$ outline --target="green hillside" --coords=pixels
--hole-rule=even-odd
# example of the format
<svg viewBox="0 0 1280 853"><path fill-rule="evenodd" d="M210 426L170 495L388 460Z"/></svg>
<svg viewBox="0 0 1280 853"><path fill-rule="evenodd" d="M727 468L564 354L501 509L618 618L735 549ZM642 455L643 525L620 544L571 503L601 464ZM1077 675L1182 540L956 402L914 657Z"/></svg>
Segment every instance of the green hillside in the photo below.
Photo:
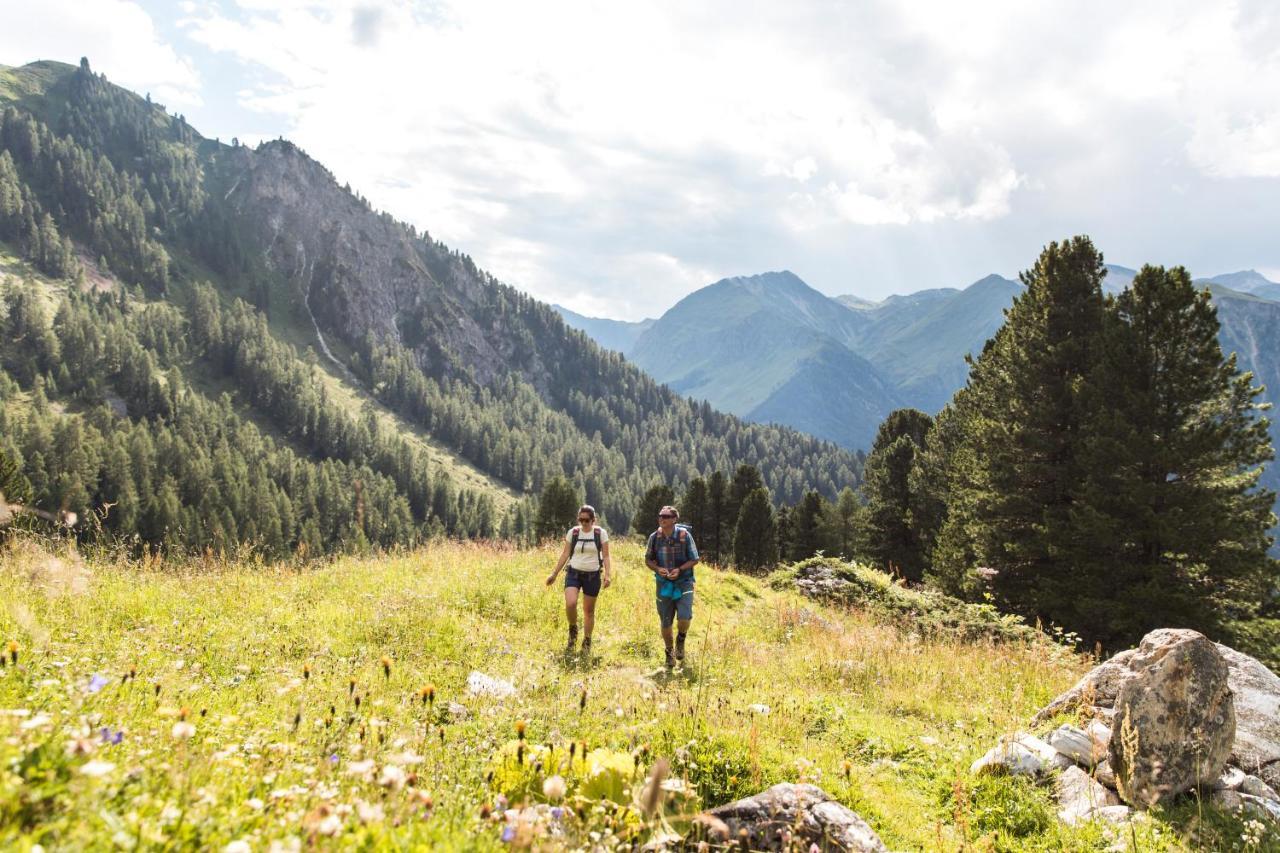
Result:
<svg viewBox="0 0 1280 853"><path fill-rule="evenodd" d="M448 544L388 559L346 558L305 571L206 560L144 568L19 547L0 551L0 638L6 660L0 679L0 841L4 849L222 848L236 840L265 851L274 841L324 849L501 848L507 825L550 847L631 847L668 828L687 829L692 812L786 781L812 781L862 814L892 850L1099 850L1111 843L1100 824L1071 829L1058 822L1049 792L1020 779L972 777L968 764L1077 678L1089 662L1045 641L963 642L920 621L896 627L865 611L832 609L740 575L702 569L688 666L672 677L661 671L650 580L633 545L618 549L618 583L600 598L595 657L588 666L563 660L560 596L540 583L553 554ZM1190 800L1137 825L1124 842L1142 850L1229 849L1246 827ZM658 815L646 819L632 799L659 758L690 793L668 793ZM512 683L510 698L472 695L466 686L473 671ZM565 810L553 816L540 782L554 772L566 779ZM531 804L525 829L503 811Z"/></svg>
<svg viewBox="0 0 1280 853"><path fill-rule="evenodd" d="M257 512L280 517L268 524L274 554L317 542L291 497L299 476L317 484L334 526L324 545L409 542L428 535L523 535L531 513L523 497L537 494L552 477L564 476L609 519L629 519L642 492L659 479L680 486L694 476L756 463L776 500L794 502L809 488L832 497L859 480L860 462L853 453L786 428L752 425L681 397L566 326L554 310L493 279L466 256L376 210L293 144L279 140L251 149L204 139L179 116L111 84L83 63L78 67L47 62L3 71L0 110L0 240L47 282L73 282L61 300L49 300L50 287L8 276L0 293L6 337L0 344L8 426L0 445L25 470L36 505L88 517L129 495L136 518L106 522L146 543L225 547L239 534L258 532ZM190 479L155 483L135 470L149 451L141 438L132 471L108 474L108 449L124 432L171 436L199 469ZM71 463L52 457L43 443L64 415L86 420L88 446L102 450ZM223 467L212 459L219 445L248 466L235 482L207 488ZM226 436L251 427L247 450ZM171 470L162 448L155 459Z"/></svg>

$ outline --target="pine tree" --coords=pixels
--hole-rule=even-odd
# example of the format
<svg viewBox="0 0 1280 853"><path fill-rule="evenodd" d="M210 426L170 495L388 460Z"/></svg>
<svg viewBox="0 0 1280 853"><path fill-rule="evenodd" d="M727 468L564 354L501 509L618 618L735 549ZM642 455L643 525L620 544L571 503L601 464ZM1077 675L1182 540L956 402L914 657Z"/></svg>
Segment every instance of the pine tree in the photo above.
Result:
<svg viewBox="0 0 1280 853"><path fill-rule="evenodd" d="M660 483L652 486L646 491L641 499L631 522L631 529L634 533L646 536L657 528L657 515L662 506L673 505L675 501L673 489L665 483Z"/></svg>
<svg viewBox="0 0 1280 853"><path fill-rule="evenodd" d="M707 529L710 510L709 505L709 494L706 481L701 477L694 477L688 484L678 504L681 517L680 521L692 529L696 538L700 538Z"/></svg>
<svg viewBox="0 0 1280 853"><path fill-rule="evenodd" d="M746 495L742 501L734 536L734 563L740 569L746 571L760 571L771 567L776 564L778 557L774 514L769 502L768 493L762 488L757 488Z"/></svg>
<svg viewBox="0 0 1280 853"><path fill-rule="evenodd" d="M950 589L972 590L972 570L980 565L997 571L991 587L999 604L1022 614L1051 621L1062 609L1061 588L1050 583L1072 569L1062 555L1075 536L1072 520L1073 502L1084 476L1079 443L1088 421L1087 385L1098 360L1103 321L1102 279L1105 274L1102 257L1085 236L1047 246L1033 267L1020 277L1026 288L1007 311L1005 323L973 364L968 383L957 396L956 425L961 438L947 464L948 513L933 553L934 569Z"/></svg>
<svg viewBox="0 0 1280 853"><path fill-rule="evenodd" d="M1263 464L1274 457L1251 375L1237 371L1235 356L1224 358L1219 342L1217 314L1207 290L1196 290L1186 269L1145 266L1116 300L1108 319L1104 353L1095 382L1094 418L1085 442L1086 478L1072 515L1078 534L1069 553L1074 567L1070 587L1056 597L1065 604L1053 614L1066 626L1109 647L1133 643L1150 629L1171 624L1219 634L1233 620L1251 616L1277 582L1277 563L1267 556L1274 493L1256 487Z"/></svg>
<svg viewBox="0 0 1280 853"><path fill-rule="evenodd" d="M741 507L748 494L764 485L760 472L754 465L743 463L737 467L729 487L725 507L726 517L728 521L722 546L726 550L732 548Z"/></svg>
<svg viewBox="0 0 1280 853"><path fill-rule="evenodd" d="M535 537L539 540L559 537L573 525L576 511L581 504L575 488L561 476L556 476L546 483L539 499L534 528Z"/></svg>
<svg viewBox="0 0 1280 853"><path fill-rule="evenodd" d="M829 503L817 491L809 491L791 513L791 532L789 546L784 552L791 561L797 562L808 558L827 548L822 535L822 523L828 511Z"/></svg>
<svg viewBox="0 0 1280 853"><path fill-rule="evenodd" d="M708 517L705 537L707 558L711 563L723 563L727 553L726 543L729 541L731 525L736 524L736 518L730 519L728 515L728 498L726 478L722 472L714 471L708 481Z"/></svg>
<svg viewBox="0 0 1280 853"><path fill-rule="evenodd" d="M823 537L834 555L847 560L854 556L855 547L861 524L862 506L852 488L847 487L842 490L834 504L828 504L823 522Z"/></svg>
<svg viewBox="0 0 1280 853"><path fill-rule="evenodd" d="M880 426L867 461L863 488L868 504L860 551L872 564L895 572L913 582L923 580L925 556L912 511L915 504L911 491L911 477L926 436L932 426L932 418L914 408L893 411Z"/></svg>

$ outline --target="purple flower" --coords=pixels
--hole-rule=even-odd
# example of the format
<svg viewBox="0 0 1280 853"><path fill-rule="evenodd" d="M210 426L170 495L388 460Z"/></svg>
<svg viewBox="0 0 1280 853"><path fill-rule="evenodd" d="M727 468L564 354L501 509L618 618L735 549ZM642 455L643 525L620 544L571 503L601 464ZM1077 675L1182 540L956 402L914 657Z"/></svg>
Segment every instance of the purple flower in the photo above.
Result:
<svg viewBox="0 0 1280 853"><path fill-rule="evenodd" d="M509 842L514 838L515 830L512 825L508 824L504 828L501 839L504 842Z"/></svg>
<svg viewBox="0 0 1280 853"><path fill-rule="evenodd" d="M103 727L100 732L100 737L104 744L113 745L117 745L123 741L123 730L118 730L114 732L108 727Z"/></svg>
<svg viewBox="0 0 1280 853"><path fill-rule="evenodd" d="M560 807L553 807L551 810L552 817L556 820L560 820L563 815L563 809Z"/></svg>
<svg viewBox="0 0 1280 853"><path fill-rule="evenodd" d="M108 683L108 679L101 674L95 673L88 685L86 689L87 693L91 694L95 694L104 688Z"/></svg>
<svg viewBox="0 0 1280 853"><path fill-rule="evenodd" d="M339 756L335 753L330 755L328 760L333 764L337 764L339 761Z"/></svg>

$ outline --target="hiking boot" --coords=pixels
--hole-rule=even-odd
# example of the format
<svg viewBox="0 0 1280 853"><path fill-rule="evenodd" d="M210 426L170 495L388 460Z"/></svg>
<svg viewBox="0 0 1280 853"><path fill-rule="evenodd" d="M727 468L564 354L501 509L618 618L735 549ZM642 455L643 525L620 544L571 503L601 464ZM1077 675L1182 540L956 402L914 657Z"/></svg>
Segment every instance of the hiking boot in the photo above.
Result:
<svg viewBox="0 0 1280 853"><path fill-rule="evenodd" d="M581 654L583 658L589 659L591 650L592 638L589 636L585 636L582 642L581 649Z"/></svg>
<svg viewBox="0 0 1280 853"><path fill-rule="evenodd" d="M679 662L683 662L685 655L685 635L678 635L677 638L675 648L675 660Z"/></svg>
<svg viewBox="0 0 1280 853"><path fill-rule="evenodd" d="M573 654L576 648L578 632L577 631L576 626L570 628L568 635L568 640L565 650L566 654Z"/></svg>
<svg viewBox="0 0 1280 853"><path fill-rule="evenodd" d="M666 651L665 660L665 665L667 669L672 669L675 665L675 659L672 651L669 647Z"/></svg>

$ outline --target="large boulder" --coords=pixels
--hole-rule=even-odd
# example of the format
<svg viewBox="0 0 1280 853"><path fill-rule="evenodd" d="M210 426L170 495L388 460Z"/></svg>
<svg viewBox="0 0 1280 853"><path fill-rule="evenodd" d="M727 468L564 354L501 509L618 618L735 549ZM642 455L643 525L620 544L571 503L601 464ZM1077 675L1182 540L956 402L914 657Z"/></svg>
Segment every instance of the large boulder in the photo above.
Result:
<svg viewBox="0 0 1280 853"><path fill-rule="evenodd" d="M1125 801L1141 809L1156 805L1198 785L1208 785L1219 778L1231 754L1236 731L1236 719L1227 663L1214 644L1198 632L1182 629L1164 629L1149 633L1126 663L1131 674L1121 681L1114 702L1113 730L1108 759L1116 777L1118 791Z"/></svg>
<svg viewBox="0 0 1280 853"><path fill-rule="evenodd" d="M1228 683L1234 695L1236 730L1229 763L1263 779L1274 789L1280 789L1280 677L1254 658L1222 644L1215 645L1228 667ZM1035 716L1032 725L1038 725L1061 713L1084 711L1086 715L1110 722L1114 715L1115 702L1121 685L1134 674L1129 662L1140 650L1131 649L1120 653L1087 673L1073 687L1056 698Z"/></svg>
<svg viewBox="0 0 1280 853"><path fill-rule="evenodd" d="M1254 658L1218 643L1217 648L1229 667L1229 682L1234 695L1236 718L1236 734L1230 761L1232 765L1259 777L1274 789L1280 790L1280 677Z"/></svg>
<svg viewBox="0 0 1280 853"><path fill-rule="evenodd" d="M859 853L887 853L887 849L872 829L856 813L834 800L818 787L807 784L782 783L774 786L759 794L711 809L698 823L705 827L716 827L719 834L727 837L708 839L713 841L743 843L751 850L791 850L799 843L818 845L820 849L852 851Z"/></svg>

